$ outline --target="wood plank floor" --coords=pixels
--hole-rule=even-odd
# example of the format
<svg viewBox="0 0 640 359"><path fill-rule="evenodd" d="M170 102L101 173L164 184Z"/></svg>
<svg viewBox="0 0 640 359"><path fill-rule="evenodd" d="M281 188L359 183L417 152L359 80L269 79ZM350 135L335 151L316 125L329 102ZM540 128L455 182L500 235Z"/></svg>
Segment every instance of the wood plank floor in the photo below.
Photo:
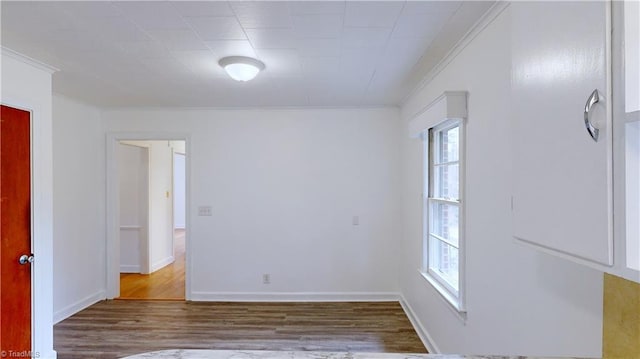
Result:
<svg viewBox="0 0 640 359"><path fill-rule="evenodd" d="M115 358L150 351L172 349L287 350L426 353L427 352L398 302L334 303L250 303L151 301L116 301L97 303L54 326L54 345L60 359L91 358Z"/></svg>
<svg viewBox="0 0 640 359"><path fill-rule="evenodd" d="M119 299L148 299L185 300L185 233L184 229L175 229L175 261L161 269L148 275L131 273L120 273L120 295Z"/></svg>

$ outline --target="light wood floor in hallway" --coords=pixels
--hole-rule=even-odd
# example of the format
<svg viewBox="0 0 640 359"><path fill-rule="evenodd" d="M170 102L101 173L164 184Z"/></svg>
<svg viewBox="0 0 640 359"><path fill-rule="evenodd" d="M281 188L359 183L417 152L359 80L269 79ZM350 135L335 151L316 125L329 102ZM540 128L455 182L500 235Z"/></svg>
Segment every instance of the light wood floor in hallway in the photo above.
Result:
<svg viewBox="0 0 640 359"><path fill-rule="evenodd" d="M91 358L111 359L144 352L171 349L281 350L424 353L426 350L398 302L326 303L244 303L153 301L115 301L100 302L78 313L54 326L54 347L60 359Z"/></svg>
<svg viewBox="0 0 640 359"><path fill-rule="evenodd" d="M177 229L174 236L175 240L175 261L171 264L157 271L147 275L131 273L124 273L120 274L120 295L119 299L152 299L175 300L185 300L185 229Z"/></svg>

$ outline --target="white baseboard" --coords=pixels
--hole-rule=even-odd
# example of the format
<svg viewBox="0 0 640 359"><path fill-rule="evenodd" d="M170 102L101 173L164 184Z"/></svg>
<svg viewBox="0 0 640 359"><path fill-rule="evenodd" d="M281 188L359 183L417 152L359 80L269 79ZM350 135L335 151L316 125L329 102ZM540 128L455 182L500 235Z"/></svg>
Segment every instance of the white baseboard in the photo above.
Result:
<svg viewBox="0 0 640 359"><path fill-rule="evenodd" d="M174 256L172 255L171 255L152 264L150 269L150 273L152 273L174 262L175 260Z"/></svg>
<svg viewBox="0 0 640 359"><path fill-rule="evenodd" d="M416 332L430 354L440 354L440 350L429 333L424 327L409 304L405 299L404 296L401 296L399 301L406 314L414 328Z"/></svg>
<svg viewBox="0 0 640 359"><path fill-rule="evenodd" d="M190 300L197 301L215 301L238 302L344 302L388 301L399 301L401 297L399 293L393 292L325 292L321 293L317 292L192 292L190 296Z"/></svg>
<svg viewBox="0 0 640 359"><path fill-rule="evenodd" d="M141 273L141 266L139 265L120 265L120 273Z"/></svg>
<svg viewBox="0 0 640 359"><path fill-rule="evenodd" d="M88 296L60 310L54 312L53 317L53 323L56 324L63 320L84 309L94 304L99 301L106 299L106 291L102 290L94 294Z"/></svg>

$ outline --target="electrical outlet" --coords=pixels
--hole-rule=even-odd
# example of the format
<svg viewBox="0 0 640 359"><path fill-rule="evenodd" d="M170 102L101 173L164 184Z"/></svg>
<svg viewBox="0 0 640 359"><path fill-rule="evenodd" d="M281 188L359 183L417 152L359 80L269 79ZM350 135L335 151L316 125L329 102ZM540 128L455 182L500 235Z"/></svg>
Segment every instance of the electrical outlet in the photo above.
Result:
<svg viewBox="0 0 640 359"><path fill-rule="evenodd" d="M358 226L360 221L359 220L359 216L355 215L352 218L352 225L354 226Z"/></svg>
<svg viewBox="0 0 640 359"><path fill-rule="evenodd" d="M270 284L270 274L263 274L263 284Z"/></svg>

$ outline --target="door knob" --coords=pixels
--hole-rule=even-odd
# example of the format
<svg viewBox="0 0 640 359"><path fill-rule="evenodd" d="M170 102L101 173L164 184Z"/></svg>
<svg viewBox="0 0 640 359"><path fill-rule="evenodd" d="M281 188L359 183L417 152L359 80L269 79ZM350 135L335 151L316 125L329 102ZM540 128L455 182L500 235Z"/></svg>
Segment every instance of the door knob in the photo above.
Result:
<svg viewBox="0 0 640 359"><path fill-rule="evenodd" d="M22 265L24 265L28 263L32 263L34 261L34 257L33 254L29 255L26 255L26 254L19 257L19 263Z"/></svg>

